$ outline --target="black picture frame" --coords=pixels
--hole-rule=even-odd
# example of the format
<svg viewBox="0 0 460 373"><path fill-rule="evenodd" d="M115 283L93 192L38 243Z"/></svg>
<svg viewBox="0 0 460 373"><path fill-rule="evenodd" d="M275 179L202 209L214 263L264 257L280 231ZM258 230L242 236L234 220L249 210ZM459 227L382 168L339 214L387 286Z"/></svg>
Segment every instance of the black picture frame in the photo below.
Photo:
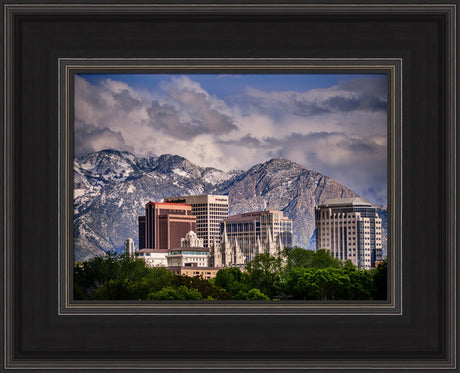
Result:
<svg viewBox="0 0 460 373"><path fill-rule="evenodd" d="M290 314L304 315L319 314L401 314L402 295L401 266L401 195L402 191L401 178L401 108L402 60L397 58L343 58L301 58L289 59L275 58L271 59L255 58L248 59L232 58L193 58L122 58L58 58L59 67L58 82L60 96L58 110L60 114L59 123L60 142L59 151L60 166L58 173L60 185L57 187L65 192L61 194L59 210L67 212L60 214L59 246L58 299L59 314L114 314L125 315L138 313L156 315L181 314L261 315ZM135 301L119 303L92 300L92 302L73 300L73 277L74 255L73 238L74 217L72 213L74 158L73 153L74 137L74 79L77 74L94 73L149 74L174 73L189 73L225 74L229 72L240 74L250 73L277 74L323 74L332 73L355 74L385 74L387 82L387 133L388 209L391 213L387 223L391 233L389 243L390 249L387 256L388 270L387 299L355 302L345 301L326 302L280 300L267 306L267 302L226 301L218 302L175 302L173 310L170 302L140 302Z"/></svg>
<svg viewBox="0 0 460 373"><path fill-rule="evenodd" d="M24 0L7 0L2 3L3 41L2 110L3 114L2 153L2 305L2 370L89 371L201 371L206 370L263 371L401 371L434 371L457 370L457 233L458 229L457 172L457 103L458 79L456 26L458 1L398 2L323 2L295 1L283 4L257 1L242 4L233 1L213 2L90 1L49 3ZM62 305L59 279L63 269L60 254L71 236L63 234L70 207L70 175L63 171L68 153L61 150L70 137L61 128L63 94L60 89L60 63L65 59L114 59L243 59L247 60L274 59L391 59L401 61L401 136L398 157L401 194L392 214L401 213L394 228L401 245L400 260L394 261L401 270L394 281L401 285L400 302L387 312L378 307L355 313L359 306L323 311L328 305L317 308L315 312L292 312L262 304L257 311L233 312L231 307L220 313L199 308L198 312L178 312L178 305L165 306L168 312L147 312L141 307L133 307L134 312L123 312L124 303L116 304L121 313L107 312L107 306L90 310L84 303L77 312L68 312Z"/></svg>

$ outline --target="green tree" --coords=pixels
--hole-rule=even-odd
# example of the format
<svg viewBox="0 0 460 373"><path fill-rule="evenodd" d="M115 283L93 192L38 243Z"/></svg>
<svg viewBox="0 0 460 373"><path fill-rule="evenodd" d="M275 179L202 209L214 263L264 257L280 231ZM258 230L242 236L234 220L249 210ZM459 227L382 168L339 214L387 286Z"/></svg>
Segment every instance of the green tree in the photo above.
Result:
<svg viewBox="0 0 460 373"><path fill-rule="evenodd" d="M387 260L383 260L373 272L374 280L374 287L373 291L374 295L374 299L383 300L387 300L387 282L388 264Z"/></svg>
<svg viewBox="0 0 460 373"><path fill-rule="evenodd" d="M350 286L347 290L347 294L345 295L343 299L356 300L366 300L373 299L373 294L374 280L373 275L371 271L363 270L352 270L347 272L350 279Z"/></svg>
<svg viewBox="0 0 460 373"><path fill-rule="evenodd" d="M355 269L356 269L356 267L350 259L347 259L343 264L343 268L352 270Z"/></svg>
<svg viewBox="0 0 460 373"><path fill-rule="evenodd" d="M152 292L157 291L165 287L172 285L174 280L175 276L174 274L163 267L152 267L154 268L147 267L147 269L140 278L137 279L137 281L131 282L128 286L128 291L130 295L131 299L147 299L148 294Z"/></svg>
<svg viewBox="0 0 460 373"><path fill-rule="evenodd" d="M251 261L247 264L246 269L249 275L250 284L255 288L260 289L265 294L272 298L279 293L281 286L281 273L282 261L280 257L275 257L265 253L258 255Z"/></svg>
<svg viewBox="0 0 460 373"><path fill-rule="evenodd" d="M349 259L344 263L333 257L325 250L311 251L296 247L283 250L284 259L266 254L257 255L248 265L245 272L235 267L218 270L217 277L209 281L198 277L178 276L161 267L149 268L142 260L128 256L111 253L103 257L98 257L83 263L77 263L74 267L74 299L129 300L158 299L165 300L169 299L222 300L236 299L249 300L264 300L282 296L295 299L328 300L346 300L387 299L387 261L382 262L375 270L358 270Z"/></svg>
<svg viewBox="0 0 460 373"><path fill-rule="evenodd" d="M214 283L197 276L193 277L185 276L174 276L173 282L172 282L175 287L185 286L190 289L194 289L198 290L204 299L223 300L229 300L233 299L232 294L222 288L218 286Z"/></svg>
<svg viewBox="0 0 460 373"><path fill-rule="evenodd" d="M148 295L148 300L202 300L203 298L200 292L196 289L189 289L185 286L182 285L177 288L170 287L166 287L156 292L154 292Z"/></svg>
<svg viewBox="0 0 460 373"><path fill-rule="evenodd" d="M77 263L74 267L74 299L91 299L91 294L102 287L105 282L115 277L115 267L116 263L119 258L115 253L110 252L105 256L98 256L84 263Z"/></svg>
<svg viewBox="0 0 460 373"><path fill-rule="evenodd" d="M269 300L271 299L259 290L260 289L253 288L247 292L243 291L239 291L235 297L235 299L242 300Z"/></svg>
<svg viewBox="0 0 460 373"><path fill-rule="evenodd" d="M286 258L286 269L289 270L295 267L301 267L305 268L313 266L314 256L315 258L315 252L311 250L307 250L299 247L295 247L293 248L285 249L284 254Z"/></svg>
<svg viewBox="0 0 460 373"><path fill-rule="evenodd" d="M144 261L130 256L121 256L118 261L113 264L113 277L104 283L100 290L94 291L92 295L94 299L127 300L131 300L146 299L146 297L152 290L159 289L170 284L172 280L172 274L164 268L150 268L146 266Z"/></svg>
<svg viewBox="0 0 460 373"><path fill-rule="evenodd" d="M303 293L304 299L308 299L327 300L327 293L329 278L327 270L323 269L309 269L298 279L297 288L301 294Z"/></svg>
<svg viewBox="0 0 460 373"><path fill-rule="evenodd" d="M286 294L292 295L294 299L319 300L356 300L373 299L373 275L370 271L345 268L299 268L297 267L288 272L287 279L284 290Z"/></svg>
<svg viewBox="0 0 460 373"><path fill-rule="evenodd" d="M341 268L343 265L339 258L333 258L330 253L330 252L324 249L319 249L321 250L317 250L315 254L312 262L311 267L318 268Z"/></svg>
<svg viewBox="0 0 460 373"><path fill-rule="evenodd" d="M225 268L218 271L215 278L213 280L214 284L224 289L231 294L236 295L240 291L249 291L251 288L250 279L248 273L242 271L238 268L233 267L229 268Z"/></svg>
<svg viewBox="0 0 460 373"><path fill-rule="evenodd" d="M173 274L164 268L151 268L145 265L143 260L129 256L110 253L106 256L93 258L85 263L74 265L74 295L75 299L96 299L121 300L146 299L147 295L154 290L158 290L166 286L171 285Z"/></svg>

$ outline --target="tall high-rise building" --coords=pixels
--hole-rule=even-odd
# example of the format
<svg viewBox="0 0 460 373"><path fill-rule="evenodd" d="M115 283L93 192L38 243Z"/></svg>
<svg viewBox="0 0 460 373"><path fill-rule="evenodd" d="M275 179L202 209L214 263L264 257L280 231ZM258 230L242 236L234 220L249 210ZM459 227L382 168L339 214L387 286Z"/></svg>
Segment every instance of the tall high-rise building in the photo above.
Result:
<svg viewBox="0 0 460 373"><path fill-rule="evenodd" d="M139 216L138 219L138 243L139 249L143 249L146 248L146 241L145 222L145 216Z"/></svg>
<svg viewBox="0 0 460 373"><path fill-rule="evenodd" d="M336 199L331 199L327 200L321 205L316 207L315 215L316 235L316 243L317 249L324 249L329 251L333 257L340 259L344 261L348 259L352 261L354 265L361 269L370 269L375 267L375 263L382 259L382 223L376 212L376 208L363 198L357 197L356 198Z"/></svg>
<svg viewBox="0 0 460 373"><path fill-rule="evenodd" d="M224 219L228 217L229 209L228 200L228 196L222 195L199 195L195 196L182 196L165 198L165 202L182 204L184 203L190 205L192 215L196 216L196 223L197 227L196 231L198 238L203 239L203 246L209 249L212 245L214 240L219 243L221 238L220 229L220 224Z"/></svg>
<svg viewBox="0 0 460 373"><path fill-rule="evenodd" d="M125 255L128 255L133 256L135 251L135 249L134 242L132 238L128 238L125 240L124 247L124 251Z"/></svg>
<svg viewBox="0 0 460 373"><path fill-rule="evenodd" d="M170 203L148 202L145 207L145 216L139 218L139 235L144 231L144 238L139 237L139 250L144 249L166 250L180 246L181 242L181 238L185 237L188 232L196 229L196 217L191 212L191 206L187 204ZM146 246L141 246L143 244Z"/></svg>
<svg viewBox="0 0 460 373"><path fill-rule="evenodd" d="M274 255L285 247L291 247L293 234L292 225L292 220L284 216L283 211L271 210L259 211L245 213L231 216L225 220L221 225L221 233L226 233L230 242L236 241L244 254L246 263L254 258L258 254L264 252Z"/></svg>

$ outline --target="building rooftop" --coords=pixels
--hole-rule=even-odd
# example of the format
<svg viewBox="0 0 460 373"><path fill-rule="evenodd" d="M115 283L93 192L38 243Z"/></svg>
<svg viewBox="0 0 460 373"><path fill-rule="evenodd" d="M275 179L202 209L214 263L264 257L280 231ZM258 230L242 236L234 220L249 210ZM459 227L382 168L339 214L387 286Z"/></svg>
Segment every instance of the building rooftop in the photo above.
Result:
<svg viewBox="0 0 460 373"><path fill-rule="evenodd" d="M217 271L223 268L219 267L204 267L194 266L196 267L188 266L167 266L166 269L169 270L177 270L182 269L191 270L189 269L198 270L215 270Z"/></svg>
<svg viewBox="0 0 460 373"><path fill-rule="evenodd" d="M166 200L168 200L178 198L198 197L224 197L228 198L228 195L207 194L201 194L199 195L183 195L171 197L167 197L163 199Z"/></svg>
<svg viewBox="0 0 460 373"><path fill-rule="evenodd" d="M208 252L210 251L209 248L199 247L178 247L180 248L175 248L167 250L165 251L199 251Z"/></svg>
<svg viewBox="0 0 460 373"><path fill-rule="evenodd" d="M372 206L372 204L365 199L361 197L356 197L352 198L334 199L329 199L325 201L321 204L321 206L325 206L325 205L329 206L333 206L354 205L361 205Z"/></svg>
<svg viewBox="0 0 460 373"><path fill-rule="evenodd" d="M166 249L155 249L143 248L145 249L136 250L135 253L166 253L169 251Z"/></svg>
<svg viewBox="0 0 460 373"><path fill-rule="evenodd" d="M178 203L160 202L149 201L146 205L151 204L163 206L163 205L172 206L184 206L192 208L190 204Z"/></svg>
<svg viewBox="0 0 460 373"><path fill-rule="evenodd" d="M245 212L240 214L232 215L225 219L222 220L226 221L237 220L243 218L249 218L258 217L262 215L274 214L278 214L281 220L282 219L289 219L288 217L284 216L284 215L283 211L277 210L263 210L259 211Z"/></svg>

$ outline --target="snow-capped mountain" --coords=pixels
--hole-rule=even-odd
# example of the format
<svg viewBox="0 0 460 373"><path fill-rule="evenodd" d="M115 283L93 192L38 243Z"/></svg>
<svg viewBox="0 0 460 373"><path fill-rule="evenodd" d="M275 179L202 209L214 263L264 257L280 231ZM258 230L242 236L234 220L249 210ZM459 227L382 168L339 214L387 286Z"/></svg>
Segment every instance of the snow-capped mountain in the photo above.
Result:
<svg viewBox="0 0 460 373"><path fill-rule="evenodd" d="M300 165L285 159L274 158L264 163L256 165L249 170L225 182L218 188L220 193L229 194L229 206L231 206L231 214L268 209L280 210L293 221L294 244L306 248L310 248L310 240L313 234L315 226L315 206L331 198L345 198L358 196L353 191L341 185L333 179L318 172L306 169Z"/></svg>
<svg viewBox="0 0 460 373"><path fill-rule="evenodd" d="M201 194L213 189L219 184L233 177L235 173L228 173L212 168L202 168L193 164L184 158L173 155L163 155L159 157L145 158L138 159L130 153L113 150L104 150L75 160L74 165L74 251L76 260L84 260L109 250L122 251L125 238L132 237L137 245L138 230L137 223L138 216L143 214L145 204L149 201L161 201L164 197L186 194Z"/></svg>
<svg viewBox="0 0 460 373"><path fill-rule="evenodd" d="M314 206L330 198L343 198L357 196L354 192L319 172L308 170L297 164L288 160L275 158L244 171L225 172L217 169L200 167L179 156L166 154L158 157L136 158L132 153L113 150L103 150L75 160L74 165L74 252L76 261L85 260L109 250L122 251L125 239L129 237L133 238L137 248L138 228L138 216L143 215L145 204L149 201L161 201L166 197L185 195L214 194L228 194L230 214L267 209L281 210L293 220L294 244L308 249L314 230Z"/></svg>

